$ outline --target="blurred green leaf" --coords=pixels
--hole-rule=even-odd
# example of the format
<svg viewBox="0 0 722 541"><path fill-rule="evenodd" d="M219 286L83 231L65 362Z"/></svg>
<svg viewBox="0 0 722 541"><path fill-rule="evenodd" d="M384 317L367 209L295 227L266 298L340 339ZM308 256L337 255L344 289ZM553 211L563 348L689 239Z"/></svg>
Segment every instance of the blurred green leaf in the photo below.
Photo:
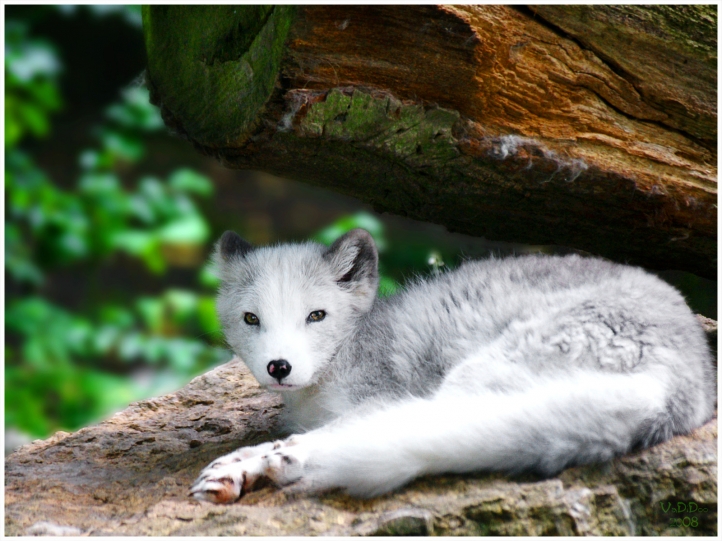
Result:
<svg viewBox="0 0 722 541"><path fill-rule="evenodd" d="M31 85L25 87L27 91L35 100L37 104L42 106L48 112L59 110L62 105L62 101L59 95L56 81L49 79L41 79L36 81Z"/></svg>
<svg viewBox="0 0 722 541"><path fill-rule="evenodd" d="M137 300L136 305L146 327L156 334L160 334L163 332L164 316L164 303L161 299L145 297Z"/></svg>
<svg viewBox="0 0 722 541"><path fill-rule="evenodd" d="M6 25L6 40L5 65L8 75L17 79L18 83L31 83L35 78L54 76L60 72L61 66L51 45L38 39L33 40L25 39L22 34L27 34L27 29L12 21L10 31Z"/></svg>
<svg viewBox="0 0 722 541"><path fill-rule="evenodd" d="M146 131L156 131L164 128L164 124L158 108L149 103L149 89L138 86L126 88L122 93L122 100L119 102L110 106L105 115L116 124L124 128Z"/></svg>
<svg viewBox="0 0 722 541"><path fill-rule="evenodd" d="M206 177L189 169L178 169L164 179L142 175L136 184L127 163L137 164L146 151L145 134L165 129L158 109L149 103L148 90L137 86L125 89L117 102L108 107L103 123L95 129L96 144L77 153L81 172L74 190L61 187L35 165L32 156L19 148L25 138L51 135L51 114L62 106L57 82L61 66L52 44L31 37L27 27L6 20L5 183L6 208L5 261L7 279L23 286L19 295L12 287L6 303L6 424L42 437L59 428L75 429L149 393L179 385L188 377L228 359L228 353L208 345L217 338L218 326L213 297L177 289L138 298L131 284L122 305L114 304L103 280L89 288L100 292L92 301L80 303L76 312L63 309L40 296L44 275L52 285L55 271L66 266L88 275L88 280L98 280L100 266L121 252L143 263L150 273L162 274L169 266L164 254L168 246L201 249L211 233L196 205L195 198L211 196L214 186ZM118 6L114 13L139 17L139 8Z"/></svg>
<svg viewBox="0 0 722 541"><path fill-rule="evenodd" d="M383 224L378 218L366 212L360 212L355 214L342 217L328 227L322 230L313 236L313 239L324 244L329 245L344 234L355 228L362 228L369 232L373 237L379 252L383 252L386 247L386 242Z"/></svg>
<svg viewBox="0 0 722 541"><path fill-rule="evenodd" d="M12 107L12 97L6 96L5 127L5 144L6 148L15 146L21 138L23 133L23 127L17 116L17 106ZM13 110L8 111L8 100L11 100L11 106Z"/></svg>
<svg viewBox="0 0 722 541"><path fill-rule="evenodd" d="M200 328L204 333L211 334L215 338L220 338L221 332L221 325L216 312L215 303L215 298L210 296L204 296L199 298L197 312Z"/></svg>
<svg viewBox="0 0 722 541"><path fill-rule="evenodd" d="M78 186L81 193L85 195L97 196L102 195L109 195L114 196L120 193L120 182L116 174L110 173L98 173L93 172L85 174L81 177Z"/></svg>
<svg viewBox="0 0 722 541"><path fill-rule="evenodd" d="M174 171L169 178L169 186L175 190L192 193L206 197L210 196L213 191L213 184L208 178L191 169L185 168Z"/></svg>
<svg viewBox="0 0 722 541"><path fill-rule="evenodd" d="M145 338L139 333L129 333L122 338L119 342L118 353L121 359L128 361L132 361L141 355L144 347Z"/></svg>
<svg viewBox="0 0 722 541"><path fill-rule="evenodd" d="M28 129L37 137L41 137L47 134L49 127L49 121L44 110L32 104L26 103L18 104L18 112Z"/></svg>
<svg viewBox="0 0 722 541"><path fill-rule="evenodd" d="M39 287L44 281L44 277L42 272L32 259L31 249L27 244L23 243L20 231L16 224L12 223L6 223L5 230L5 267L7 271L13 279L20 283L26 282Z"/></svg>
<svg viewBox="0 0 722 541"><path fill-rule="evenodd" d="M116 344L121 333L121 329L112 325L101 325L96 327L92 336L94 350L103 355L107 355Z"/></svg>
<svg viewBox="0 0 722 541"><path fill-rule="evenodd" d="M196 363L194 359L202 354L202 345L196 341L178 338L167 341L168 354L171 364L176 370L182 373L188 373Z"/></svg>
<svg viewBox="0 0 722 541"><path fill-rule="evenodd" d="M131 162L137 162L144 154L145 149L141 140L137 137L110 130L106 130L102 135L101 140L104 148L117 158Z"/></svg>
<svg viewBox="0 0 722 541"><path fill-rule="evenodd" d="M158 248L158 239L156 233L143 230L121 230L114 235L111 241L114 248L121 250L136 256L141 257L147 252Z"/></svg>
<svg viewBox="0 0 722 541"><path fill-rule="evenodd" d="M167 340L156 336L151 336L145 343L143 353L149 364L159 364L163 357L167 356Z"/></svg>
<svg viewBox="0 0 722 541"><path fill-rule="evenodd" d="M210 234L210 230L206 222L201 216L192 214L184 216L169 223L161 228L158 232L158 238L163 242L170 244L200 244L206 241Z"/></svg>
<svg viewBox="0 0 722 541"><path fill-rule="evenodd" d="M200 272L199 277L199 281L202 286L210 288L217 288L220 284L220 280L213 269L208 265L204 265Z"/></svg>
<svg viewBox="0 0 722 541"><path fill-rule="evenodd" d="M151 225L155 223L157 219L157 217L152 207L145 198L138 194L133 194L130 196L129 203L130 211L132 216L140 220L145 225Z"/></svg>
<svg viewBox="0 0 722 541"><path fill-rule="evenodd" d="M170 289L164 295L165 299L173 313L176 322L181 322L188 319L197 313L198 303L198 295L194 292L177 289Z"/></svg>
<svg viewBox="0 0 722 541"><path fill-rule="evenodd" d="M108 304L98 306L99 320L104 324L112 326L120 330L124 330L130 328L134 324L135 320L131 311L125 306L121 307Z"/></svg>
<svg viewBox="0 0 722 541"><path fill-rule="evenodd" d="M14 148L28 132L37 137L48 135L50 114L60 108L61 102L57 89L57 77L62 68L52 45L36 38L30 38L27 25L14 20L6 20L5 28L5 149Z"/></svg>
<svg viewBox="0 0 722 541"><path fill-rule="evenodd" d="M68 231L60 236L58 240L58 248L60 249L68 255L70 259L78 259L82 258L88 254L89 249L84 236L72 231Z"/></svg>
<svg viewBox="0 0 722 541"><path fill-rule="evenodd" d="M79 158L79 163L82 168L86 170L91 170L99 167L100 161L100 156L98 152L94 150L89 149L82 152Z"/></svg>

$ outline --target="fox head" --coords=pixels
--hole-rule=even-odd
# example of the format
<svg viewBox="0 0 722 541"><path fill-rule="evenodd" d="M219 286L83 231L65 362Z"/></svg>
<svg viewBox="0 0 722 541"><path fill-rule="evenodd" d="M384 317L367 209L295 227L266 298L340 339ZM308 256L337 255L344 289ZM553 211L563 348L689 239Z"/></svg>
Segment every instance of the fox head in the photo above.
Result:
<svg viewBox="0 0 722 541"><path fill-rule="evenodd" d="M292 244L256 248L231 231L225 232L217 244L214 259L221 282L217 303L217 308L227 342L235 353L244 361L260 384L267 388L280 391L297 390L316 383L328 367L342 343L352 333L358 322L372 307L378 286L378 253L371 235L363 229L354 229L338 239L329 247L314 243Z"/></svg>

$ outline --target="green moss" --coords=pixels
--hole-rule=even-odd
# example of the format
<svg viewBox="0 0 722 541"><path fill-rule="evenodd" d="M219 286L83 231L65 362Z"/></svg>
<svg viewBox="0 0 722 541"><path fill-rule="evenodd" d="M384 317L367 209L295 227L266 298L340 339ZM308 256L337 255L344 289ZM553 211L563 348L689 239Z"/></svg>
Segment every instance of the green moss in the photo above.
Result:
<svg viewBox="0 0 722 541"><path fill-rule="evenodd" d="M243 139L251 129L273 90L278 73L285 40L295 13L294 6L166 6L154 5L143 7L144 34L148 59L148 80L156 98L172 116L184 119L182 128L196 142L209 147L222 147Z"/></svg>
<svg viewBox="0 0 722 541"><path fill-rule="evenodd" d="M628 18L632 18L638 22L638 26L668 43L672 42L675 47L686 50L690 56L699 58L703 61L710 61L717 58L717 7L713 5L659 5L655 6L618 6L617 9Z"/></svg>
<svg viewBox="0 0 722 541"><path fill-rule="evenodd" d="M404 103L391 96L383 94L376 95L356 89L349 95L338 89L332 89L325 100L312 105L300 124L301 131L304 135L317 136L359 143L377 149L410 165L441 165L458 156L457 145L452 133L453 126L459 119L459 112L438 108L427 109L418 105Z"/></svg>

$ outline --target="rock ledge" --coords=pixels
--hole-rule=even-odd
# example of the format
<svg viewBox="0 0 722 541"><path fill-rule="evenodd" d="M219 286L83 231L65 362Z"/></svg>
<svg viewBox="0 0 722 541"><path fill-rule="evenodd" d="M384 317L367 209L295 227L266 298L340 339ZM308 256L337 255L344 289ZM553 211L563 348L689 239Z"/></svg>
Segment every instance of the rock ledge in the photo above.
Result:
<svg viewBox="0 0 722 541"><path fill-rule="evenodd" d="M606 464L569 469L557 478L544 480L526 479L509 480L497 475L453 476L420 479L392 495L361 501L336 493L315 497L287 495L268 486L227 507L197 502L187 496L188 488L200 469L216 457L239 446L253 444L273 438L276 417L281 407L278 398L262 391L240 361L233 361L195 379L177 393L135 403L106 421L71 434L62 432L22 447L6 458L5 533L13 535L483 535L717 535L717 418L692 433Z"/></svg>

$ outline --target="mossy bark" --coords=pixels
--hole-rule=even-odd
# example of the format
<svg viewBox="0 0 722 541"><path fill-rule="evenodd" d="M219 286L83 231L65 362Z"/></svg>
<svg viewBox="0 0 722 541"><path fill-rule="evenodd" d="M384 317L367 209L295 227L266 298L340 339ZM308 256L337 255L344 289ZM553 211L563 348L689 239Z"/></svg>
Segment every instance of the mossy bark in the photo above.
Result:
<svg viewBox="0 0 722 541"><path fill-rule="evenodd" d="M716 276L716 8L709 6L593 6L512 8L500 6L306 6L285 10L260 7L157 7L144 10L152 99L161 106L165 121L206 153L235 168L256 168L340 191L370 203L377 209L442 224L453 230L497 240L567 245L643 266L688 270L709 277Z"/></svg>
<svg viewBox="0 0 722 541"><path fill-rule="evenodd" d="M162 95L163 108L182 120L183 127L200 145L230 145L243 141L251 129L256 125L259 113L269 98L275 84L285 41L295 9L291 6L172 6L153 5L143 7L144 31L148 62L149 83L156 96Z"/></svg>

